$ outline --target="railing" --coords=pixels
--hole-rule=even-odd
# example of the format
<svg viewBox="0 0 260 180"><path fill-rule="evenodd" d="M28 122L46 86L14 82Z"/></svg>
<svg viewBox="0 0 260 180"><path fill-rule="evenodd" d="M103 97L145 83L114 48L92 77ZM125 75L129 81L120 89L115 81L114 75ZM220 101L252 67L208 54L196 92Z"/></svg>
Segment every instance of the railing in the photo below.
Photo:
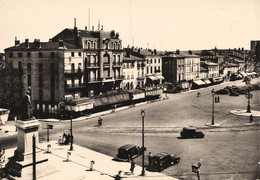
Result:
<svg viewBox="0 0 260 180"><path fill-rule="evenodd" d="M119 75L121 76L114 76L114 79L124 79L126 77L123 75Z"/></svg>
<svg viewBox="0 0 260 180"><path fill-rule="evenodd" d="M113 65L122 65L122 62L113 62Z"/></svg>
<svg viewBox="0 0 260 180"><path fill-rule="evenodd" d="M99 78L90 78L89 77L88 82L93 82L100 81Z"/></svg>
<svg viewBox="0 0 260 180"><path fill-rule="evenodd" d="M78 73L82 73L84 71L80 69L70 69L68 70L63 71L68 74Z"/></svg>
<svg viewBox="0 0 260 180"><path fill-rule="evenodd" d="M75 83L73 84L66 84L68 85L65 87L69 88L73 88L82 87L86 84L83 83L79 84L80 83Z"/></svg>
<svg viewBox="0 0 260 180"><path fill-rule="evenodd" d="M91 67L95 66L99 66L99 63L87 63L87 66Z"/></svg>

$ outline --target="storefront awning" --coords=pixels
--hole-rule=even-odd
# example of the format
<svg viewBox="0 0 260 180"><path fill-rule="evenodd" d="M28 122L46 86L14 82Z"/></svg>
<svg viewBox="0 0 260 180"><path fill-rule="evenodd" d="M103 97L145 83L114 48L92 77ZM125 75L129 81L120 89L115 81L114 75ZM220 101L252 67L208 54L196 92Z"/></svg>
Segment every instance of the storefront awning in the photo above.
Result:
<svg viewBox="0 0 260 180"><path fill-rule="evenodd" d="M103 96L99 96L94 98L94 101L93 106L96 107L108 105L111 105L127 101L131 100L130 99L129 93L121 93L117 94Z"/></svg>
<svg viewBox="0 0 260 180"><path fill-rule="evenodd" d="M206 84L210 84L212 83L208 80L204 80L204 81Z"/></svg>
<svg viewBox="0 0 260 180"><path fill-rule="evenodd" d="M162 79L163 81L164 77L161 75L155 75L158 79Z"/></svg>
<svg viewBox="0 0 260 180"><path fill-rule="evenodd" d="M238 72L244 77L246 77L248 75L244 72Z"/></svg>
<svg viewBox="0 0 260 180"><path fill-rule="evenodd" d="M65 107L66 110L78 112L90 109L93 109L93 105L94 101L90 98L89 98L85 97L87 98L82 98L74 99L70 101L67 101Z"/></svg>
<svg viewBox="0 0 260 180"><path fill-rule="evenodd" d="M202 80L197 80L192 82L195 83L195 84L200 86L201 85L205 85L205 81L204 83Z"/></svg>
<svg viewBox="0 0 260 180"><path fill-rule="evenodd" d="M155 76L147 76L147 78L152 79L150 80L154 81L159 79Z"/></svg>

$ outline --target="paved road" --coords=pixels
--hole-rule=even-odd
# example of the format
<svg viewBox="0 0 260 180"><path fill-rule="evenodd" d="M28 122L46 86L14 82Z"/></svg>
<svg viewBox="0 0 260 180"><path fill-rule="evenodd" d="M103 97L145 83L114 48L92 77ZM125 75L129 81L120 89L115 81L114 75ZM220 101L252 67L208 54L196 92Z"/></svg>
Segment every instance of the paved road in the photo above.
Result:
<svg viewBox="0 0 260 180"><path fill-rule="evenodd" d="M196 175L191 173L191 164L202 161L201 174L202 179L226 179L230 178L237 179L253 179L259 175L256 171L256 165L260 158L257 153L259 148L259 118L255 118L255 123L250 125L246 124L249 120L248 117L237 116L230 114L230 111L236 109L246 109L247 103L245 96L233 97L225 95L220 95L220 103L215 104L215 122L221 124L222 128L213 129L205 128L205 124L211 122L211 115L212 97L211 93L212 87L200 89L201 94L200 98L196 97L197 90L186 93L176 94L168 94L170 99L163 101L152 103L103 116L103 127L97 127L97 118L73 123L73 131L76 144L113 156L117 154L117 148L124 144L131 143L141 145L141 119L140 110L144 109L146 113L145 118L145 146L153 153L165 151L171 153L175 153L182 157L181 163L165 170L164 173L168 174L175 177L186 179L196 179ZM204 139L188 139L184 140L178 139L180 129L185 126L192 126L199 127L206 135ZM51 139L57 139L64 129L69 129L69 122L64 123L53 123L55 129L51 131ZM214 87L216 90L227 85L245 85L241 81L218 85ZM260 105L258 98L253 98L251 104L252 109L258 110ZM42 140L46 139L46 132L42 132L41 137ZM259 91L253 91L254 97L259 97ZM141 166L141 159L137 158L135 162ZM254 79L255 82L260 79Z"/></svg>

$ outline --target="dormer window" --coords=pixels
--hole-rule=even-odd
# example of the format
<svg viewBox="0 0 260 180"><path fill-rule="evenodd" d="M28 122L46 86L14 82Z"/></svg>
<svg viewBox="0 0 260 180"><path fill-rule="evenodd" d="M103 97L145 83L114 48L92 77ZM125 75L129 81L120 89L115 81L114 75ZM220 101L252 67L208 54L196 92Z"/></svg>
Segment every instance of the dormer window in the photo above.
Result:
<svg viewBox="0 0 260 180"><path fill-rule="evenodd" d="M117 46L118 46L117 49L120 49L120 43L118 43Z"/></svg>
<svg viewBox="0 0 260 180"><path fill-rule="evenodd" d="M91 45L89 41L87 44L87 48L90 49L91 47Z"/></svg>
<svg viewBox="0 0 260 180"><path fill-rule="evenodd" d="M116 45L117 44L113 43L113 49L116 49Z"/></svg>

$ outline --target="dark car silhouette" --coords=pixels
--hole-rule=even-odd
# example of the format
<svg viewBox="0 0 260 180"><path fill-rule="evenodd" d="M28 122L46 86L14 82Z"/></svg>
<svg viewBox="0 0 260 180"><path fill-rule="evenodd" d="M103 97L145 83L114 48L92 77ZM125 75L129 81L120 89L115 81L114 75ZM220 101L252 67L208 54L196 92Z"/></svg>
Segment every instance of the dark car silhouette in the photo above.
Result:
<svg viewBox="0 0 260 180"><path fill-rule="evenodd" d="M196 128L188 127L184 127L180 134L182 138L204 138L204 134L200 131L197 131Z"/></svg>
<svg viewBox="0 0 260 180"><path fill-rule="evenodd" d="M125 161L130 161L130 159L133 159L137 157L142 154L142 152L146 150L145 146L144 148L139 148L141 147L131 144L127 144L125 145L120 147L118 150L117 158L115 159Z"/></svg>
<svg viewBox="0 0 260 180"><path fill-rule="evenodd" d="M181 158L175 155L172 155L165 152L160 152L162 153L157 153L157 154L151 157L151 161L149 167L148 165L147 170L151 171L155 171L159 172L167 168L172 165L178 164L179 163Z"/></svg>

